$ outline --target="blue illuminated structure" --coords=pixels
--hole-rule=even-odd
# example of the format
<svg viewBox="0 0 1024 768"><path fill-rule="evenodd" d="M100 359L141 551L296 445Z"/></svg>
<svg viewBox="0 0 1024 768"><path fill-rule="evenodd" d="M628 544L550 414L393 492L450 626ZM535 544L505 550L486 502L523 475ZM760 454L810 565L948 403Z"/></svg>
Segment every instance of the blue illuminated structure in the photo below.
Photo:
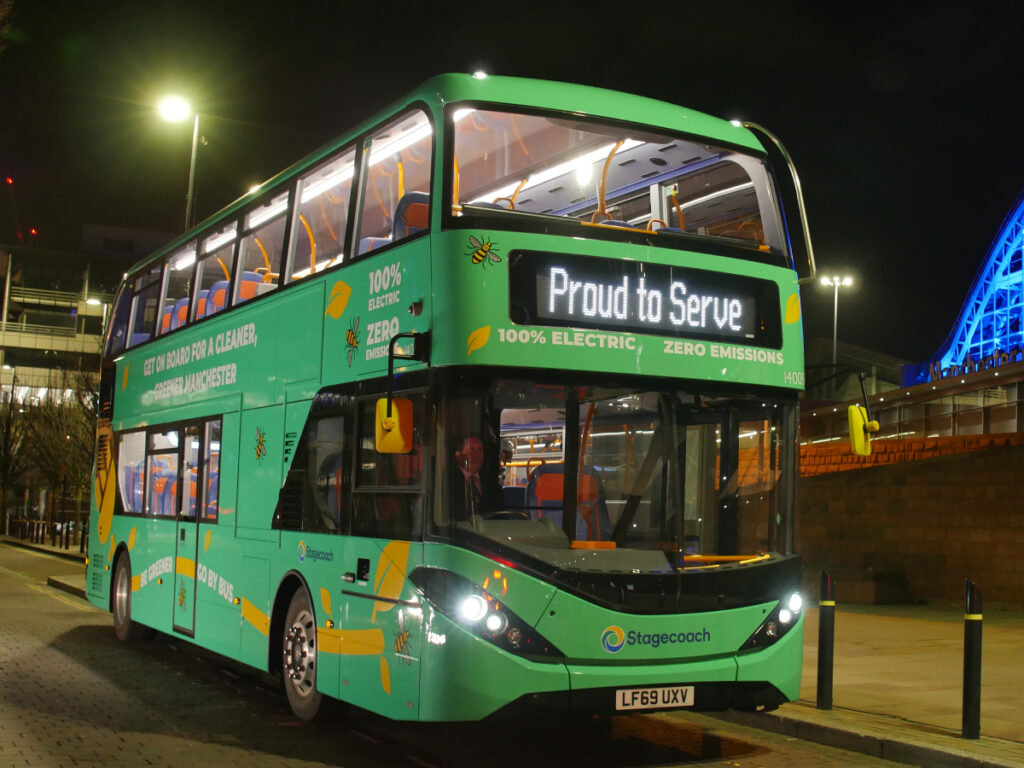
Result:
<svg viewBox="0 0 1024 768"><path fill-rule="evenodd" d="M935 371L965 366L990 358L1007 354L1024 348L1024 271L1022 267L1022 247L1024 243L1024 193L1022 193L1000 229L977 275L951 334L934 359L931 367L932 379L936 378Z"/></svg>

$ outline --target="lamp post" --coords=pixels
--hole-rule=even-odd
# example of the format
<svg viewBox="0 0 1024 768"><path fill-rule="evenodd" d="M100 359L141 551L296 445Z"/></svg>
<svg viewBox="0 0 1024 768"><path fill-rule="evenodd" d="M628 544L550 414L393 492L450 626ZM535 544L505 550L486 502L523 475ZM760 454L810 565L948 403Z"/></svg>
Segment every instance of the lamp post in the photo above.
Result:
<svg viewBox="0 0 1024 768"><path fill-rule="evenodd" d="M838 298L840 286L847 287L851 286L853 283L852 277L846 276L841 278L836 275L831 277L823 277L821 280L822 285L829 286L834 288L833 348L832 363L834 367L837 362L837 335L838 313Z"/></svg>
<svg viewBox="0 0 1024 768"><path fill-rule="evenodd" d="M158 103L158 111L163 119L173 122L181 122L193 116L193 130L186 200L185 227L186 231L192 227L193 223L195 176L199 137L199 112L193 112L191 107L186 100L177 96L167 96Z"/></svg>

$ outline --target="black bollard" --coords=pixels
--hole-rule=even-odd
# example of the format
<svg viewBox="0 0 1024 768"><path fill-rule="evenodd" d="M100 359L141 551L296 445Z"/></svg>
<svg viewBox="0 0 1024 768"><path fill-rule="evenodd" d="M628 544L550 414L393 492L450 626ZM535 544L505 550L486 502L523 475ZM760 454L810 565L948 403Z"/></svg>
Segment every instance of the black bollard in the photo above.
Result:
<svg viewBox="0 0 1024 768"><path fill-rule="evenodd" d="M964 643L962 723L962 737L966 739L980 739L981 668L982 646L982 594L974 582L967 578L965 586Z"/></svg>
<svg viewBox="0 0 1024 768"><path fill-rule="evenodd" d="M821 571L819 607L818 660L817 677L817 709L828 710L832 709L833 689L834 640L835 618L835 581L828 572Z"/></svg>

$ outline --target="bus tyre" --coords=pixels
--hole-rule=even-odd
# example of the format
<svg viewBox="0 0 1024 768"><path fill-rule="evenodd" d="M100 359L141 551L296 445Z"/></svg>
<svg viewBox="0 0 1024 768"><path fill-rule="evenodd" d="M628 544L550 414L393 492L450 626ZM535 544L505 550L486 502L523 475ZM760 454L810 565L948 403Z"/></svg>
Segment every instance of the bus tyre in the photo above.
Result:
<svg viewBox="0 0 1024 768"><path fill-rule="evenodd" d="M288 608L284 625L282 670L284 687L291 710L299 718L307 721L314 718L320 707L322 695L316 688L317 658L317 640L315 619L307 592L301 588L293 595Z"/></svg>
<svg viewBox="0 0 1024 768"><path fill-rule="evenodd" d="M118 558L115 568L112 589L112 608L115 636L121 641L137 641L147 639L150 635L149 629L132 620L131 615L132 589L132 582L130 561L127 554L123 554Z"/></svg>

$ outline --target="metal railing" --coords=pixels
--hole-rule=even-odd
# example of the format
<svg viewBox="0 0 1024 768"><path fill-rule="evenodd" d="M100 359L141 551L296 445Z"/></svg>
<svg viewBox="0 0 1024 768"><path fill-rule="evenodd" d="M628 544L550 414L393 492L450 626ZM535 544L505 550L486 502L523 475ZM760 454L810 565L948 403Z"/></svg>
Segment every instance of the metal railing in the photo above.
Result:
<svg viewBox="0 0 1024 768"><path fill-rule="evenodd" d="M15 321L9 321L5 322L0 322L0 333L23 333L27 334L56 336L70 338L80 335L76 328L61 327L23 323ZM98 335L96 334L80 334L82 335Z"/></svg>
<svg viewBox="0 0 1024 768"><path fill-rule="evenodd" d="M11 299L40 304L45 304L65 306L75 306L86 298L80 291L76 292L41 289L11 286ZM88 298L95 299L102 304L112 304L114 295L103 293L90 293Z"/></svg>

